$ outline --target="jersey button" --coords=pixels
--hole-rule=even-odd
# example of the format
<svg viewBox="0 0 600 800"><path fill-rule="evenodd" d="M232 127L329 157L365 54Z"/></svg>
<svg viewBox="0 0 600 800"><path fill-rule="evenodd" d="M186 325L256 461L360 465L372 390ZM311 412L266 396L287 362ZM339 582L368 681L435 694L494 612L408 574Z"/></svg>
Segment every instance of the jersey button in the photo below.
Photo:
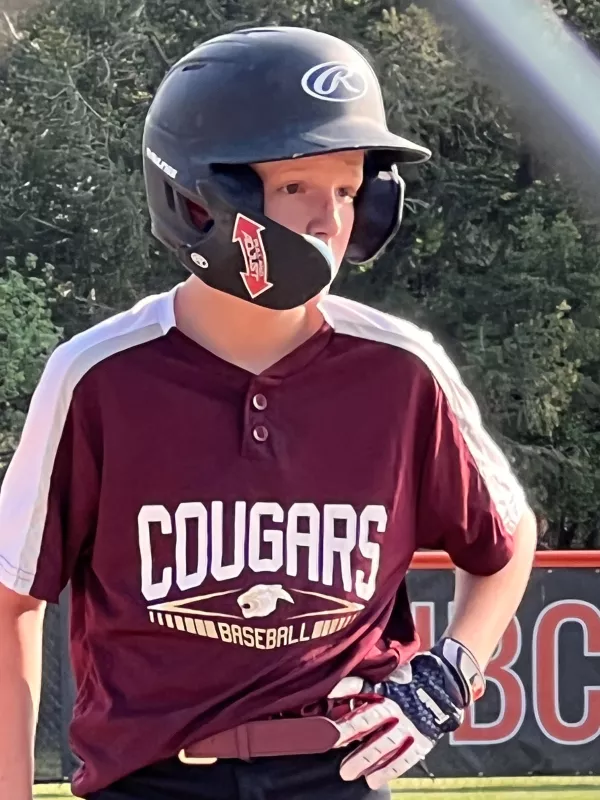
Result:
<svg viewBox="0 0 600 800"><path fill-rule="evenodd" d="M262 442L266 441L269 435L267 428L262 425L258 425L253 430L253 436L258 442Z"/></svg>
<svg viewBox="0 0 600 800"><path fill-rule="evenodd" d="M259 411L264 411L267 407L267 400L264 395L259 393L259 394L254 395L252 402L255 409Z"/></svg>

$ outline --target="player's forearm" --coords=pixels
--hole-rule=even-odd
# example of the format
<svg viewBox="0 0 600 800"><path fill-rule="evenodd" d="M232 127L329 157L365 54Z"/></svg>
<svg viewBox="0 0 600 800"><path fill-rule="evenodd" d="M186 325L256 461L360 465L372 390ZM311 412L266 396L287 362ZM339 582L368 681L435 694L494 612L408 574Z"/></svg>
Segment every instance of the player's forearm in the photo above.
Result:
<svg viewBox="0 0 600 800"><path fill-rule="evenodd" d="M41 684L41 656L43 606L17 615L12 610L0 607L0 799L9 798L13 800L29 800L32 796L35 728L37 719Z"/></svg>
<svg viewBox="0 0 600 800"><path fill-rule="evenodd" d="M464 644L474 655L484 670L522 600L531 573L537 540L535 516L528 510L521 520L514 534L514 553L509 563L498 573L485 577L473 576L457 568L453 618L446 633Z"/></svg>

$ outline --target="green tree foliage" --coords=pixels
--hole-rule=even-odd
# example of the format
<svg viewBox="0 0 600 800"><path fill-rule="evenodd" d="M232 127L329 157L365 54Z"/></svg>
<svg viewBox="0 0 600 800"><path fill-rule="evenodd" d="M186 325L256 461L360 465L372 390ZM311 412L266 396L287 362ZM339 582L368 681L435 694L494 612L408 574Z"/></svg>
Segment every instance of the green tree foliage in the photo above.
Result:
<svg viewBox="0 0 600 800"><path fill-rule="evenodd" d="M22 427L26 410L26 400L33 391L39 377L40 366L58 342L62 332L52 321L52 309L54 301L60 294L54 283L52 268L47 265L40 270L46 279L26 277L18 269L14 259L6 258L4 277L0 277L0 475L4 470L16 444L16 438ZM31 255L26 259L28 268L35 266L36 258Z"/></svg>
<svg viewBox="0 0 600 800"><path fill-rule="evenodd" d="M7 329L10 346L2 356L7 389L0 388L0 451L13 447L35 378L58 335L67 336L183 277L182 269L149 236L141 172L140 145L143 120L156 87L169 64L200 41L221 32L255 24L302 24L341 35L366 51L383 80L391 127L429 145L435 155L428 166L404 170L409 193L402 233L385 257L369 268L344 271L336 290L403 315L433 330L454 357L480 403L487 424L513 460L538 512L544 546L600 546L597 505L600 449L600 244L596 223L519 132L506 99L498 97L470 65L467 53L456 46L452 32L439 27L427 12L403 1L393 5L375 0L262 0L58 0L14 21L11 43L0 69L0 263L0 331ZM556 0L554 7L594 48L600 44L600 1ZM29 327L15 324L24 304L39 315Z"/></svg>

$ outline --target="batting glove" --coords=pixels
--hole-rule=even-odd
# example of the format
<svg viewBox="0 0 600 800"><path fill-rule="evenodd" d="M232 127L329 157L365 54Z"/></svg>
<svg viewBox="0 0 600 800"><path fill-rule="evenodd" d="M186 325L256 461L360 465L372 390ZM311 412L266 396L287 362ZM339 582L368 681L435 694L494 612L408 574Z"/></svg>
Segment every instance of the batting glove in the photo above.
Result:
<svg viewBox="0 0 600 800"><path fill-rule="evenodd" d="M343 678L331 691L329 698L346 698L352 702L353 710L337 721L341 733L336 747L345 747L355 742L360 743L342 762L340 772L342 778L349 781L364 777L373 790L402 775L428 755L438 741L445 735L457 729L463 722L465 708L482 696L485 690L485 679L473 655L460 643L450 638L444 638L429 651L417 655L407 664L401 666L385 681L373 685L354 677Z"/></svg>

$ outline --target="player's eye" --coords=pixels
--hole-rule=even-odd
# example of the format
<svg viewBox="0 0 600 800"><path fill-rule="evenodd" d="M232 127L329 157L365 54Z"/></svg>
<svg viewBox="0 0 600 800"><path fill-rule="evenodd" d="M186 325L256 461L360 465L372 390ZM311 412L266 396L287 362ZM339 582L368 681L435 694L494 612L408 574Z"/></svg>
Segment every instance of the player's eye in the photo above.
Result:
<svg viewBox="0 0 600 800"><path fill-rule="evenodd" d="M283 189L284 192L289 195L293 195L297 194L300 190L300 183L289 183L284 186Z"/></svg>

